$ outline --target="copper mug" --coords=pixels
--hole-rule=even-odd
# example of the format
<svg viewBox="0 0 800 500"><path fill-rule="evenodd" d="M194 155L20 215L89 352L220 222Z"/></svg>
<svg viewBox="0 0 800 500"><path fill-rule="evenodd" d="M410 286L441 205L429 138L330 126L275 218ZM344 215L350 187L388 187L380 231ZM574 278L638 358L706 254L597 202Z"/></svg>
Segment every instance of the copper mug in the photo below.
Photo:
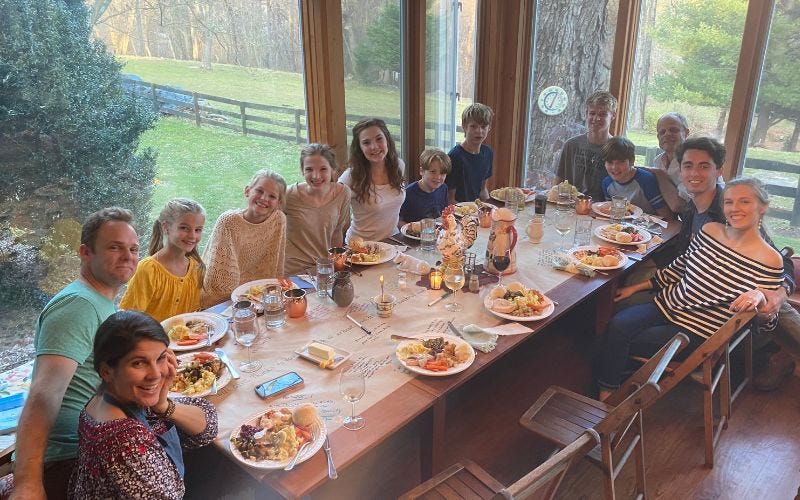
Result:
<svg viewBox="0 0 800 500"><path fill-rule="evenodd" d="M591 213L592 199L590 195L580 194L577 198L575 210L577 215L588 215Z"/></svg>
<svg viewBox="0 0 800 500"><path fill-rule="evenodd" d="M285 305L287 313L290 318L298 318L304 316L306 312L307 306L306 292L302 289L289 289L284 292Z"/></svg>
<svg viewBox="0 0 800 500"><path fill-rule="evenodd" d="M347 268L347 258L349 251L346 247L333 247L328 250L329 256L333 262L335 272L341 271Z"/></svg>
<svg viewBox="0 0 800 500"><path fill-rule="evenodd" d="M490 228L492 224L492 215L493 207L483 206L479 210L479 223L480 227L485 228Z"/></svg>

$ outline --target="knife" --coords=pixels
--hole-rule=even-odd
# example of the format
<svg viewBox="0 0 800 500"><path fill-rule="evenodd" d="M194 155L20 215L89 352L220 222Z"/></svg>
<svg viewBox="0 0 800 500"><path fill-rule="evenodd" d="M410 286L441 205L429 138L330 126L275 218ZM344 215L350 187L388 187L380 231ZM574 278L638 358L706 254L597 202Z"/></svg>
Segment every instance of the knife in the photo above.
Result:
<svg viewBox="0 0 800 500"><path fill-rule="evenodd" d="M435 299L427 304L428 307L431 307L443 299L447 297L453 293L452 291L447 291L439 297Z"/></svg>
<svg viewBox="0 0 800 500"><path fill-rule="evenodd" d="M448 321L447 324L449 328L455 335L459 337L461 336L461 332L455 327L451 321Z"/></svg>
<svg viewBox="0 0 800 500"><path fill-rule="evenodd" d="M337 479L338 475L335 467L333 462L331 448L328 435L326 437L323 443L323 447L325 451L327 459L328 471L328 475L330 479Z"/></svg>
<svg viewBox="0 0 800 500"><path fill-rule="evenodd" d="M215 348L214 352L226 366L230 372L232 377L235 379L239 379L240 377L239 373L235 369L233 364L225 352L219 348Z"/></svg>

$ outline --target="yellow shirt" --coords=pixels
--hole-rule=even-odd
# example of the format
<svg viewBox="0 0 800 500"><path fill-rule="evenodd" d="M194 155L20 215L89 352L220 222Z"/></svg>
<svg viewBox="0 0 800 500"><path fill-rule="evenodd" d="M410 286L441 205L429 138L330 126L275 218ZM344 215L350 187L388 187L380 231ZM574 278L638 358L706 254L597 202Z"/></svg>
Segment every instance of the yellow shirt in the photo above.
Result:
<svg viewBox="0 0 800 500"><path fill-rule="evenodd" d="M172 274L153 257L149 256L139 262L136 272L128 284L127 289L119 305L121 309L142 311L148 314L158 321L162 321L175 315L200 310L199 267L197 261L189 258L189 268L185 276L180 277Z"/></svg>

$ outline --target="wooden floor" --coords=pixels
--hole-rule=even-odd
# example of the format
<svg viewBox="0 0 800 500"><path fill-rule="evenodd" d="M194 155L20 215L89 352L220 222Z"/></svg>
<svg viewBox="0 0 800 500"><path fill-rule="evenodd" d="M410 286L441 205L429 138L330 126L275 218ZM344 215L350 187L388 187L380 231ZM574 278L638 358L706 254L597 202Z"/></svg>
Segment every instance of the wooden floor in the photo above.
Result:
<svg viewBox="0 0 800 500"><path fill-rule="evenodd" d="M683 384L662 398L645 413L645 448L647 472L647 490L650 498L685 499L794 499L800 485L800 368L779 391L765 394L748 389L736 401L729 427L722 434L714 468L709 470L703 464L702 392L695 384ZM512 354L502 366L484 375L480 381L452 399L448 409L448 421L455 422L447 434L451 444L447 463L454 463L463 458L473 459L504 484L509 484L546 459L547 449L517 424L518 419L538 395L565 367L549 366L558 356L553 353L542 353L534 342ZM574 468L565 479L558 497L563 499L602 498L602 479L598 468L584 461ZM590 341L565 324L561 334L564 338L563 347L591 352ZM619 498L631 498L633 487L633 462L625 468L618 481ZM473 429L484 428L488 416L497 423L492 431L475 433ZM554 374L533 378L523 374L528 371ZM585 374L574 374L573 380L585 380ZM577 391L588 391L587 387L570 387ZM513 371L503 368L515 365Z"/></svg>

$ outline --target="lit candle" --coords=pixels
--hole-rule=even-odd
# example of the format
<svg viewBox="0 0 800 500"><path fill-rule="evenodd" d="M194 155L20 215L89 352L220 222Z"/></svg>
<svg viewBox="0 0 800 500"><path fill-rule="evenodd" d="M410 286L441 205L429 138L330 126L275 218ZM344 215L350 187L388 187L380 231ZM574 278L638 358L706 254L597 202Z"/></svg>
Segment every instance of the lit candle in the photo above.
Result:
<svg viewBox="0 0 800 500"><path fill-rule="evenodd" d="M385 302L384 291L384 276L382 275L380 275L379 279L381 290L381 302Z"/></svg>
<svg viewBox="0 0 800 500"><path fill-rule="evenodd" d="M437 290L441 289L442 280L443 276L442 272L438 270L432 270L429 277L431 289Z"/></svg>

